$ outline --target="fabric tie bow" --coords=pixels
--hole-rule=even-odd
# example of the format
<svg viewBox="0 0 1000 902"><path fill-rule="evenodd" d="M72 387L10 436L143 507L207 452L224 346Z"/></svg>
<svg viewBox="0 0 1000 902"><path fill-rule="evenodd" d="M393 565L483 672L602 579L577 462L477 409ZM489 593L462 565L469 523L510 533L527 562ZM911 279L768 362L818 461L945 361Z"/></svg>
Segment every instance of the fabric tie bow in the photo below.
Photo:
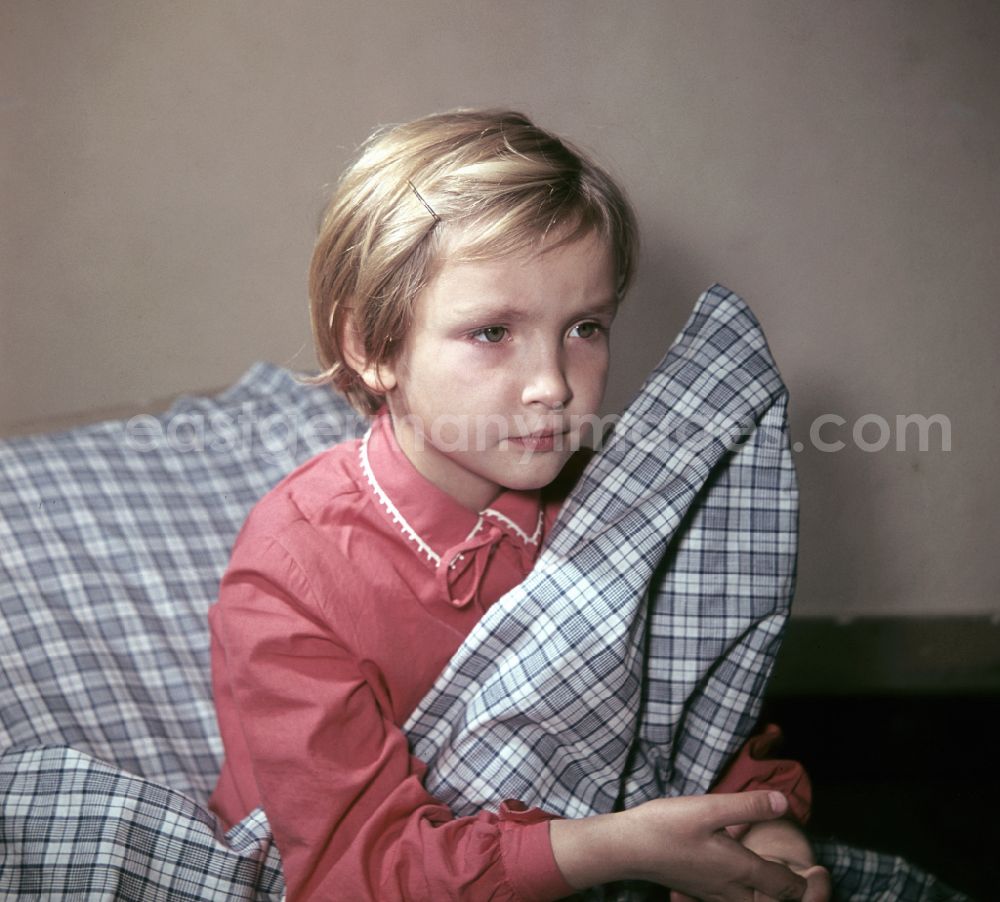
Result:
<svg viewBox="0 0 1000 902"><path fill-rule="evenodd" d="M473 535L447 550L441 557L436 576L438 586L449 603L457 608L464 608L478 598L485 571L496 548L504 536L503 531L493 524L486 524Z"/></svg>

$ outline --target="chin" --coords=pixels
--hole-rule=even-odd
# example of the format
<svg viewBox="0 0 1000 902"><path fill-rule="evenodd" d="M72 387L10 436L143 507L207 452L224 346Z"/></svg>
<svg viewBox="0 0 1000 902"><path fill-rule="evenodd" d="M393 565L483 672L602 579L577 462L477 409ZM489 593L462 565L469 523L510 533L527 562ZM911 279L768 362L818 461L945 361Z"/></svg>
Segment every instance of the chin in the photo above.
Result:
<svg viewBox="0 0 1000 902"><path fill-rule="evenodd" d="M513 473L502 483L506 488L519 491L530 491L543 488L555 480L565 465L565 461L561 460L543 468L535 469L531 472Z"/></svg>

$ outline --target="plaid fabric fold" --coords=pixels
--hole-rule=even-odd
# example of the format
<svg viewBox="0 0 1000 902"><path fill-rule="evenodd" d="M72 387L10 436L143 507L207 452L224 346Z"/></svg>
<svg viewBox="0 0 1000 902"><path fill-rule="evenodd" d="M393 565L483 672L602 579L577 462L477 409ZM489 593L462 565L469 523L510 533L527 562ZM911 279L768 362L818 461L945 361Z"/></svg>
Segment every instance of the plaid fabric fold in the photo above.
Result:
<svg viewBox="0 0 1000 902"><path fill-rule="evenodd" d="M609 811L645 798L706 792L728 758L751 734L787 615L794 584L797 530L797 488L785 431L786 393L756 320L742 301L717 285L702 297L683 332L616 426L568 501L532 574L487 612L407 725L416 755L431 764L431 790L460 813L468 813L512 796L571 818Z"/></svg>
<svg viewBox="0 0 1000 902"><path fill-rule="evenodd" d="M567 503L532 574L486 613L406 725L416 755L430 765L426 787L462 815L512 797L571 818L606 812L654 798L706 792L755 725L789 610L795 579L798 497L787 433L787 395L759 324L743 300L718 284L703 294L678 339L630 405ZM962 899L902 860L832 844L820 847L843 899ZM645 899L650 889L634 886L593 891L592 898Z"/></svg>
<svg viewBox="0 0 1000 902"><path fill-rule="evenodd" d="M128 773L76 750L60 747L7 751L0 758L0 898L30 899L131 900L135 902L202 902L206 900L280 900L284 888L279 859L266 823L259 813L236 826L226 837L219 836L214 816L183 794Z"/></svg>

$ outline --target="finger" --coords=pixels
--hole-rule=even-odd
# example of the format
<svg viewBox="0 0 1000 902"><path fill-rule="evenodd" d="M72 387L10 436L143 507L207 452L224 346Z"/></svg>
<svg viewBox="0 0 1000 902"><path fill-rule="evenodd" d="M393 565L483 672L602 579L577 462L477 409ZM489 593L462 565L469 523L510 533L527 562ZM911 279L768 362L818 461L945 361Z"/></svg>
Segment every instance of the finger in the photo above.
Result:
<svg viewBox="0 0 1000 902"><path fill-rule="evenodd" d="M829 871L822 866L816 865L799 872L807 881L807 888L801 902L828 902L832 897L832 881Z"/></svg>
<svg viewBox="0 0 1000 902"><path fill-rule="evenodd" d="M801 902L831 902L832 896L832 880L828 871L825 867L814 865L804 869L788 864L795 872L807 880L807 888L801 898ZM759 892L753 892L753 902L778 902L773 897L765 895ZM688 902L688 897L679 895L679 902ZM670 902L675 902L672 894ZM767 859L774 861L778 859Z"/></svg>
<svg viewBox="0 0 1000 902"><path fill-rule="evenodd" d="M788 800L781 792L758 790L731 794L717 794L704 797L712 800L714 821L716 829L722 829L731 826L748 824L779 818L788 811Z"/></svg>
<svg viewBox="0 0 1000 902"><path fill-rule="evenodd" d="M682 892L671 890L670 893L670 902L698 902L695 899Z"/></svg>
<svg viewBox="0 0 1000 902"><path fill-rule="evenodd" d="M768 861L748 852L752 859L747 883L756 893L778 900L802 900L808 887L807 879L781 864L772 861Z"/></svg>

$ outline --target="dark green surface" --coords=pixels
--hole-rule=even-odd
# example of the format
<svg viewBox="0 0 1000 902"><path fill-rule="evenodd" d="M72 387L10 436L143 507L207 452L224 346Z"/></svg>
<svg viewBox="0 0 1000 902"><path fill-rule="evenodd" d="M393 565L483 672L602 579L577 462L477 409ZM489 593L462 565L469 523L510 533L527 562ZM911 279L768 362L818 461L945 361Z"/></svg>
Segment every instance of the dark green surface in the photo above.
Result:
<svg viewBox="0 0 1000 902"><path fill-rule="evenodd" d="M772 682L772 695L919 694L929 695L979 693L1000 694L1000 619L963 617L905 618L859 618L844 624L830 619L791 618Z"/></svg>
<svg viewBox="0 0 1000 902"><path fill-rule="evenodd" d="M814 784L814 815L809 829L814 834L901 855L983 902L1000 898L1000 742L1000 626L989 618L863 618L848 623L792 618L764 710L765 718L781 725L787 738L780 754L804 762Z"/></svg>
<svg viewBox="0 0 1000 902"><path fill-rule="evenodd" d="M817 836L836 838L854 845L899 854L983 902L1000 898L1000 829L997 825L1000 811L996 725L1000 723L1000 696L889 696L846 697L824 696L768 699L764 717L782 726L786 740L778 755L804 763L813 782L814 805L810 831Z"/></svg>

